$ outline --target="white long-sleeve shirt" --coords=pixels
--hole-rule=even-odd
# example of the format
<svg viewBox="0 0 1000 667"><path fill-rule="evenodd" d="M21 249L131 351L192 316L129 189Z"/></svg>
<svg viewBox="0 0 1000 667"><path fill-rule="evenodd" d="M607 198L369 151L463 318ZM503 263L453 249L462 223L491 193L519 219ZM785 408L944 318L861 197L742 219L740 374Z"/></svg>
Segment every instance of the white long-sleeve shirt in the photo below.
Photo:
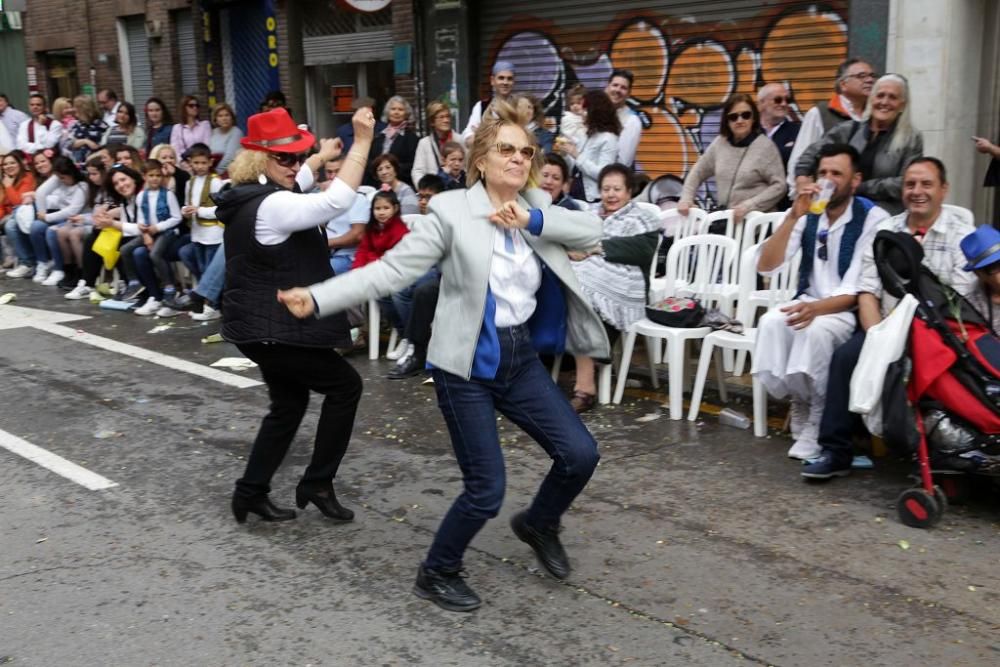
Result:
<svg viewBox="0 0 1000 667"><path fill-rule="evenodd" d="M18 129L17 142L17 148L29 154L33 154L54 147L59 141L62 135L62 124L52 119L48 128L32 119L23 122ZM29 138L30 134L29 128L34 127L33 140Z"/></svg>
<svg viewBox="0 0 1000 667"><path fill-rule="evenodd" d="M39 210L46 212L46 223L53 224L67 220L69 217L82 212L86 205L87 187L83 181L70 186L65 185L58 176L52 175L35 191L35 201Z"/></svg>
<svg viewBox="0 0 1000 667"><path fill-rule="evenodd" d="M0 122L0 155L5 155L12 150L16 148L15 139L10 133L4 123Z"/></svg>
<svg viewBox="0 0 1000 667"><path fill-rule="evenodd" d="M197 219L216 220L216 206L200 206L203 192L208 176L192 176L187 187L186 205L198 206L197 212L191 221L191 241L205 245L216 245L223 242L224 232L224 227L218 224L208 225L199 224ZM219 178L212 178L209 185L210 194L216 193L222 189L224 182Z"/></svg>
<svg viewBox="0 0 1000 667"><path fill-rule="evenodd" d="M630 166L634 163L642 131L642 123L638 115L626 106L622 106L616 111L622 126L622 130L618 138L617 162Z"/></svg>
<svg viewBox="0 0 1000 667"><path fill-rule="evenodd" d="M158 234L172 229L180 224L182 218L179 204L175 194L167 189L161 188L157 190L143 190L137 200L138 210L137 223L141 225L157 225ZM170 216L167 220L158 221L156 215L160 199L165 195ZM150 214L150 220L145 216L145 208L147 200Z"/></svg>
<svg viewBox="0 0 1000 667"><path fill-rule="evenodd" d="M604 167L617 161L620 150L620 138L610 132L601 132L588 136L579 148L577 157L566 156L571 170L574 165L581 171L585 194L588 201L595 201L600 198L600 191L597 179L601 171Z"/></svg>
<svg viewBox="0 0 1000 667"><path fill-rule="evenodd" d="M298 193L288 190L278 191L266 197L258 208L255 223L255 237L262 245L277 245L288 239L292 233L313 227L324 227L327 222L351 207L357 193L337 177L324 192L304 193L313 187L314 175L309 167L303 164L296 177L296 182L303 193Z"/></svg>

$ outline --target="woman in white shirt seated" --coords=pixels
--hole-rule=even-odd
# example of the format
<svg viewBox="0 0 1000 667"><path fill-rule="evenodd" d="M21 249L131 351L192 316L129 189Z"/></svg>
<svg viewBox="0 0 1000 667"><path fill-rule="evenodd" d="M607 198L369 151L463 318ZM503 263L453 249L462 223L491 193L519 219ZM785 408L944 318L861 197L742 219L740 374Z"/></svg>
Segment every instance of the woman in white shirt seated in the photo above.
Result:
<svg viewBox="0 0 1000 667"><path fill-rule="evenodd" d="M65 276L63 258L58 241L57 228L65 225L70 217L80 213L86 204L87 190L83 175L70 158L59 156L52 161L53 173L35 192L33 198L37 212L35 220L31 227L30 238L37 262L34 281L49 286L57 285Z"/></svg>

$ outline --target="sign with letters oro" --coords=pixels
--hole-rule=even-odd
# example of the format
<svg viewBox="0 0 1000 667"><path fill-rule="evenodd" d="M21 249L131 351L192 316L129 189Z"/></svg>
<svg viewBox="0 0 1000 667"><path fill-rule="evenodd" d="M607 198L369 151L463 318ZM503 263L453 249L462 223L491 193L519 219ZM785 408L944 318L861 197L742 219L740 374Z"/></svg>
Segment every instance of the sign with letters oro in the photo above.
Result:
<svg viewBox="0 0 1000 667"><path fill-rule="evenodd" d="M337 0L337 4L344 9L357 12L370 13L380 11L386 8L391 4L391 0Z"/></svg>

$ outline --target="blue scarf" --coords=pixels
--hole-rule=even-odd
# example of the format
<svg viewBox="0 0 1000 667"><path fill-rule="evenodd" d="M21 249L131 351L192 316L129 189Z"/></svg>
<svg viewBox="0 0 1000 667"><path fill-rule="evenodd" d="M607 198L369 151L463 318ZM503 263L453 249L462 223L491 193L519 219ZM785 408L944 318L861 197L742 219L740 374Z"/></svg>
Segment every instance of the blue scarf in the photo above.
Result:
<svg viewBox="0 0 1000 667"><path fill-rule="evenodd" d="M161 222L170 218L170 213L167 200L168 198L166 190L162 188L158 191L161 195L157 202L155 223L151 214L149 202L149 190L143 191L142 208L146 224L153 224Z"/></svg>
<svg viewBox="0 0 1000 667"><path fill-rule="evenodd" d="M838 260L838 275L843 278L850 265L856 244L864 229L864 223L869 211L875 205L871 201L862 197L855 196L852 205L851 219L846 225L840 241ZM808 214L806 218L806 225L801 238L801 246L802 252L799 273L797 297L803 294L809 288L815 253L815 247L819 222L821 216L817 214Z"/></svg>

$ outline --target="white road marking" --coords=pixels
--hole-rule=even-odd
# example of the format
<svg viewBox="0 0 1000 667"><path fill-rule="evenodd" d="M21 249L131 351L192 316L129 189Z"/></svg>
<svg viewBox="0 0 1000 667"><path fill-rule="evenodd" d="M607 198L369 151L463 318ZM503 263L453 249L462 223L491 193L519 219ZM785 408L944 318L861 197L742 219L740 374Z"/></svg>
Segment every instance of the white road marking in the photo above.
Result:
<svg viewBox="0 0 1000 667"><path fill-rule="evenodd" d="M90 490L101 490L119 486L116 483L10 433L0 430L0 447L31 461L45 468Z"/></svg>
<svg viewBox="0 0 1000 667"><path fill-rule="evenodd" d="M29 327L60 336L75 341L201 377L241 389L263 385L260 381L212 368L175 357L92 334L59 324L61 322L89 319L89 317L7 305L2 305L0 309L0 329Z"/></svg>

